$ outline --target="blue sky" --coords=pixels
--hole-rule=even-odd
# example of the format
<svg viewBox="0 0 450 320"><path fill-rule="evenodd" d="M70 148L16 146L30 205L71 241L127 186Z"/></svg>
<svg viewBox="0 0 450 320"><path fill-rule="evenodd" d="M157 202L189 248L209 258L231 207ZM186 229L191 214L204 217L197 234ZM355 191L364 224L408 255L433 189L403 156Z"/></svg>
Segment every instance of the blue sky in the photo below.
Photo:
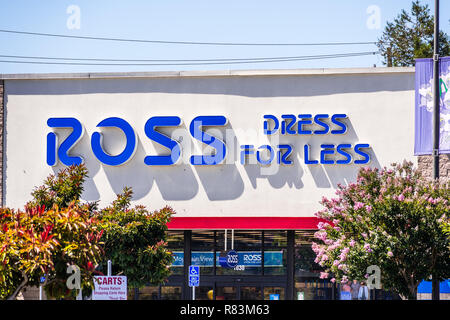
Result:
<svg viewBox="0 0 450 320"><path fill-rule="evenodd" d="M125 1L103 0L39 0L0 0L0 29L87 36L179 41L300 43L323 42L359 42L376 41L381 34L387 21L392 21L402 9L410 9L412 0L324 0L320 1L300 0L273 1L259 0L232 0L222 1L200 0L129 0ZM54 38L0 33L0 55L17 55L88 58L141 59L195 59L291 56L376 51L376 45L361 45L326 47L240 47L169 45ZM73 72L193 70L259 69L317 68L338 67L363 67L382 66L380 56L357 57L322 60L231 65L173 66L75 66L35 65L0 63L0 73ZM441 29L450 34L450 1L441 0ZM74 16L66 11L71 4L80 8L79 29L69 29L66 22ZM367 10L372 6L379 8L380 29L373 22L373 11ZM434 0L423 1L434 11Z"/></svg>

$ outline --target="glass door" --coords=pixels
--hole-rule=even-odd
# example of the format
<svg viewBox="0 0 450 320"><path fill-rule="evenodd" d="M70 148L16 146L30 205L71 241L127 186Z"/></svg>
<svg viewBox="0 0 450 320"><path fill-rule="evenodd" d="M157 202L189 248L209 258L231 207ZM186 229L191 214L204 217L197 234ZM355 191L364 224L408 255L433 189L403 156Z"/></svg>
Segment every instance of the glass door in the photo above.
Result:
<svg viewBox="0 0 450 320"><path fill-rule="evenodd" d="M242 285L240 286L239 287L239 294L240 292L239 300L262 300L262 293L261 286L250 286Z"/></svg>
<svg viewBox="0 0 450 320"><path fill-rule="evenodd" d="M265 286L264 289L264 300L285 300L285 287L283 286Z"/></svg>
<svg viewBox="0 0 450 320"><path fill-rule="evenodd" d="M215 299L218 300L285 300L285 287L281 285L282 286L266 286L255 284L221 284L217 283L216 286Z"/></svg>
<svg viewBox="0 0 450 320"><path fill-rule="evenodd" d="M216 289L215 298L217 300L238 300L238 288L237 286L229 285L216 285Z"/></svg>

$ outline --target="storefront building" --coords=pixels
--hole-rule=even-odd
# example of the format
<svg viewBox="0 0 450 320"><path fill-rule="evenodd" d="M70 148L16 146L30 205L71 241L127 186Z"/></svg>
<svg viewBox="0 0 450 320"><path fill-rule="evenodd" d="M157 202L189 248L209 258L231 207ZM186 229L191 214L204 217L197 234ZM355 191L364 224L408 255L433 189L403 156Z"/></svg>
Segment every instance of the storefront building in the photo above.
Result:
<svg viewBox="0 0 450 320"><path fill-rule="evenodd" d="M196 288L196 299L335 299L338 291L335 285L318 277L320 268L315 264L311 244L318 221L314 214L321 208L320 201L323 196L333 197L337 185L353 182L361 166L386 166L405 159L418 163L414 155L414 68L372 68L368 69L341 69L198 72L0 75L2 106L2 178L1 205L20 209L30 198L30 192L50 174L72 163L85 163L90 172L82 198L88 201L100 200L100 207L109 204L125 185L134 188L134 203L157 209L169 204L177 213L169 224L169 246L174 254L173 273L166 285L130 291L130 299L190 299L193 293L188 285L188 265L200 265L200 286ZM234 268L224 268L219 264L220 253L230 249L237 251L240 263Z"/></svg>

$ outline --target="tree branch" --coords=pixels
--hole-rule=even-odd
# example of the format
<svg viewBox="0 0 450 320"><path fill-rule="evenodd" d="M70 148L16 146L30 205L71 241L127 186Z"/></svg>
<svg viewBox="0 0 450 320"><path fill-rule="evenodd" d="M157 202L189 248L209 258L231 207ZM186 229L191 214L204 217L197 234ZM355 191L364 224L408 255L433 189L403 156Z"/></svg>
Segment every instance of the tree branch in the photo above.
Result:
<svg viewBox="0 0 450 320"><path fill-rule="evenodd" d="M7 300L15 300L17 295L25 286L28 282L28 278L26 274L23 271L21 272L24 279L23 280L21 284L19 285L11 296L9 296Z"/></svg>

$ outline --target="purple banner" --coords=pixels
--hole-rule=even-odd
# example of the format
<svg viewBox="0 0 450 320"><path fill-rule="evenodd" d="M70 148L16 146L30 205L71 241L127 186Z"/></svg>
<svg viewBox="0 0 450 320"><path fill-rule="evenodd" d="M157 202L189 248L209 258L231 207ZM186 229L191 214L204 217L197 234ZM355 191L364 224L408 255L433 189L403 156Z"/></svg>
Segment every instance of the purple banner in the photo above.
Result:
<svg viewBox="0 0 450 320"><path fill-rule="evenodd" d="M414 155L431 155L433 147L433 59L416 59L415 76L415 146ZM450 61L450 57L445 57L440 59L440 137L439 154L450 153Z"/></svg>

